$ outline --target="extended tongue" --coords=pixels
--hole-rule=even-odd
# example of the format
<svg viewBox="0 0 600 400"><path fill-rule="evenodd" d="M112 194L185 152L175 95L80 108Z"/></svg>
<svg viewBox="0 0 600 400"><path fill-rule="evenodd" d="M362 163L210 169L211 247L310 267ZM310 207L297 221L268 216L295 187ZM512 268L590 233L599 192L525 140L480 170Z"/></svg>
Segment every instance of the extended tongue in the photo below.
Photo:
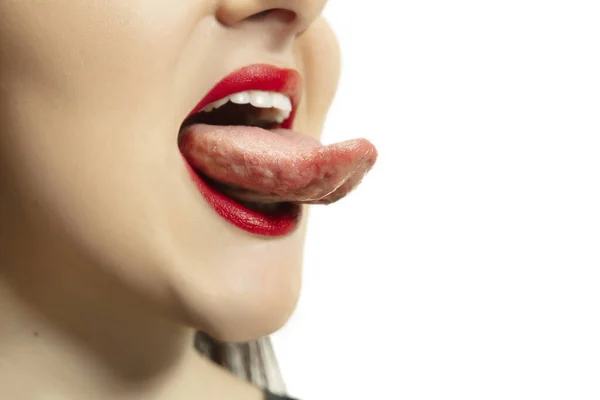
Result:
<svg viewBox="0 0 600 400"><path fill-rule="evenodd" d="M266 130L259 128L243 126L221 126L197 124L185 128L180 138L180 150L190 165L208 177L220 183L218 189L230 196L239 200L265 203L282 202L291 202L313 204L330 204L342 198L355 188L375 163L377 156L376 148L367 139L357 139L324 146L311 137L289 130L282 129Z"/></svg>

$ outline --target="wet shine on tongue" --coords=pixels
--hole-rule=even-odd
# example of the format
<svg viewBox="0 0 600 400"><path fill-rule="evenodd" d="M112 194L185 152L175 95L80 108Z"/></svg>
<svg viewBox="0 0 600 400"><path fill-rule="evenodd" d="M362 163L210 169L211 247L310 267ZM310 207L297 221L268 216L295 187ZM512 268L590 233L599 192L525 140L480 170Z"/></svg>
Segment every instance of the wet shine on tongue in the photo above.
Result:
<svg viewBox="0 0 600 400"><path fill-rule="evenodd" d="M190 165L208 177L226 185L219 185L219 190L237 200L265 203L288 202L315 204L330 204L342 198L357 186L376 161L377 151L371 143L364 139L356 139L330 145L323 145L311 137L286 129L265 130L260 128L244 126L223 126L196 124L185 128L180 139L180 150Z"/></svg>

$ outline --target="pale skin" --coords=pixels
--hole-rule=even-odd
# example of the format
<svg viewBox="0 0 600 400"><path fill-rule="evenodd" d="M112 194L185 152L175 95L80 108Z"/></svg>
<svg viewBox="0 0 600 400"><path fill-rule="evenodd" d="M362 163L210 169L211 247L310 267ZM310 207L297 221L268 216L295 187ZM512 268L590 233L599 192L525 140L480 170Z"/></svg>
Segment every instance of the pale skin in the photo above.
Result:
<svg viewBox="0 0 600 400"><path fill-rule="evenodd" d="M326 113L333 98L339 74L339 59L336 41L320 14L327 0L21 0L0 0L0 399L113 399L117 400L142 399L261 399L263 393L199 356L190 343L197 328L220 340L243 341L265 336L281 328L294 310L299 294L305 223L291 235L275 239L258 238L224 222L202 201L186 171L177 147L177 131L190 109L225 75L248 64L265 63L298 70L304 79L303 95L294 129L320 137ZM258 13L272 9L280 10L265 17Z"/></svg>

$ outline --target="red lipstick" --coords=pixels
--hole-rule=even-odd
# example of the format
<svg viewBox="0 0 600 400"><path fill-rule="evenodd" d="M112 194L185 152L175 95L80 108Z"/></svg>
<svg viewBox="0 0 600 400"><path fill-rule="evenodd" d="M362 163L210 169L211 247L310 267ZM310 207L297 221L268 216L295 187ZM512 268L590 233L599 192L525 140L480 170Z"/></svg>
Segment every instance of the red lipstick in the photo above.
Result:
<svg viewBox="0 0 600 400"><path fill-rule="evenodd" d="M265 64L254 64L235 71L216 84L214 88L206 95L190 113L188 116L196 113L212 102L219 100L235 93L252 90L276 92L283 94L290 98L292 102L292 112L287 120L282 123L281 127L285 129L291 128L299 101L301 96L301 88L302 80L300 75L297 71L290 69L283 69Z"/></svg>
<svg viewBox="0 0 600 400"><path fill-rule="evenodd" d="M296 229L301 219L302 209L300 205L289 203L282 203L275 212L262 212L251 209L213 188L203 176L196 172L183 156L190 175L200 192L215 212L224 219L235 226L250 233L262 236L271 237L283 236L291 233ZM289 69L283 69L264 64L255 64L240 69L227 76L215 85L203 99L193 108L188 117L202 110L206 105L236 93L254 90L277 92L289 97L292 103L292 111L287 119L281 124L281 128L288 129L292 127L301 94L301 77L297 71Z"/></svg>

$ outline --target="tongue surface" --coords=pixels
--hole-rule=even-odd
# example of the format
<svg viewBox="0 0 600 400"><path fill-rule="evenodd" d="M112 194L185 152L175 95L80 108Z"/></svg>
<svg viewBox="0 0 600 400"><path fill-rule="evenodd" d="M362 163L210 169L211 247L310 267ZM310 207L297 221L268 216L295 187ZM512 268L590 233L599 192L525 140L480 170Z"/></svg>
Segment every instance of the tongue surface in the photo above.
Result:
<svg viewBox="0 0 600 400"><path fill-rule="evenodd" d="M376 161L377 151L371 143L364 139L356 139L330 145L324 145L309 136L285 129L266 130L259 128L243 126L221 126L197 124L185 128L180 138L180 150L190 165L215 182L220 191L238 200L264 203L285 202L316 204L329 204L341 199L357 186Z"/></svg>

